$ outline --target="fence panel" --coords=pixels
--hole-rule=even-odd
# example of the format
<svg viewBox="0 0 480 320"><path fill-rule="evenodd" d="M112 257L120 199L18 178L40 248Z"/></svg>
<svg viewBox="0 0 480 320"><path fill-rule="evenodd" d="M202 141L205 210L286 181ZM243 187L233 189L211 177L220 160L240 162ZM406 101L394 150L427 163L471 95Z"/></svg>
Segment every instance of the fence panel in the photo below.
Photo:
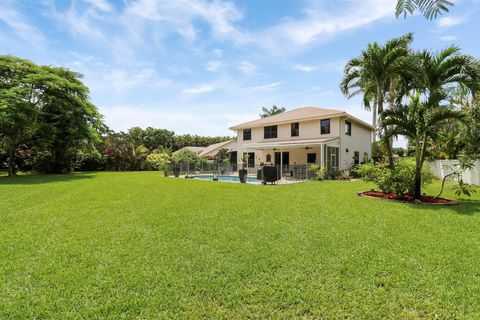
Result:
<svg viewBox="0 0 480 320"><path fill-rule="evenodd" d="M436 160L429 163L429 166L434 176L439 179L443 179L447 175L453 171L458 164L458 160ZM472 184L480 185L480 160L476 160L474 168L470 170L467 170L461 174L461 178L465 183Z"/></svg>

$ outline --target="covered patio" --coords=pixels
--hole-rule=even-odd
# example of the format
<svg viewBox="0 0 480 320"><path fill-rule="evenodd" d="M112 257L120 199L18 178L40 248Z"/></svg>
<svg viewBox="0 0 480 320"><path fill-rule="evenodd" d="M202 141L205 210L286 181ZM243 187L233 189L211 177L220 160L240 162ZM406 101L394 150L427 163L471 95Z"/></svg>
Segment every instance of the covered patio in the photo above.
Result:
<svg viewBox="0 0 480 320"><path fill-rule="evenodd" d="M328 138L306 139L299 140L265 141L248 144L244 146L243 154L248 154L248 164L249 174L254 174L258 168L264 165L273 165L279 167L279 173L281 177L288 176L294 178L297 171L307 175L308 167L312 164L318 164L329 169L338 169L340 161L340 140L337 136Z"/></svg>

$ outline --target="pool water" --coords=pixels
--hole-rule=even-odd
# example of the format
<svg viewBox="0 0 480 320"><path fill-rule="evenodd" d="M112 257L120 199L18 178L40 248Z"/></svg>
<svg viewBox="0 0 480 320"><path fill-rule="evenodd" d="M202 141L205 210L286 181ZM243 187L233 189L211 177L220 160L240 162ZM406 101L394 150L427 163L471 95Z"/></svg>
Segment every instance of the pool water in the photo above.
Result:
<svg viewBox="0 0 480 320"><path fill-rule="evenodd" d="M238 176L229 176L219 175L218 177L218 181L231 182L235 182L239 183L240 181ZM200 176L196 176L192 179L213 181L213 175L198 175ZM259 180L255 179L257 178L247 177L247 183L259 183Z"/></svg>

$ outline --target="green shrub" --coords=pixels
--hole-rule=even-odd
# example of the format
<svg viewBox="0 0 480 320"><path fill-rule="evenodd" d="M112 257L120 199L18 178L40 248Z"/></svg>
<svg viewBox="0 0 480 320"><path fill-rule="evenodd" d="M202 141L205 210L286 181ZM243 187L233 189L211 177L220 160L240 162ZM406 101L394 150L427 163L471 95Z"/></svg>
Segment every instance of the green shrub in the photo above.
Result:
<svg viewBox="0 0 480 320"><path fill-rule="evenodd" d="M168 165L171 161L171 156L166 153L153 153L149 155L148 155L146 159L147 163L151 169L155 170L164 171L165 174L168 170Z"/></svg>
<svg viewBox="0 0 480 320"><path fill-rule="evenodd" d="M197 153L188 149L182 149L173 154L172 159L173 163L200 163L202 160Z"/></svg>
<svg viewBox="0 0 480 320"><path fill-rule="evenodd" d="M313 164L309 166L309 172L310 170L313 174L314 179L319 181L327 179L326 178L327 171L326 168L321 166L318 164Z"/></svg>
<svg viewBox="0 0 480 320"><path fill-rule="evenodd" d="M359 165L355 172L365 181L369 181L375 183L380 190L389 194L395 193L398 197L407 193L413 194L415 178L415 160L404 158L397 162L394 169L390 169L386 164L375 164L371 162ZM433 175L430 172L425 165L422 171L422 186L431 183Z"/></svg>

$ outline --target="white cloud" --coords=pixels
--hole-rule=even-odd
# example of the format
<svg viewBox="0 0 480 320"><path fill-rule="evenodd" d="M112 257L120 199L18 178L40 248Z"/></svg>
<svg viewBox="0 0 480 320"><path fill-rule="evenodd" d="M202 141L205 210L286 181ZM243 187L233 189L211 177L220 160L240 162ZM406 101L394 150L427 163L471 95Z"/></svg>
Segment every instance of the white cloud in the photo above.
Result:
<svg viewBox="0 0 480 320"><path fill-rule="evenodd" d="M255 73L257 69L257 66L254 64L250 62L245 60L245 61L240 62L238 66L237 67L241 72L247 75L251 75Z"/></svg>
<svg viewBox="0 0 480 320"><path fill-rule="evenodd" d="M101 11L106 12L111 12L113 9L110 3L106 0L83 0L86 2L91 4L95 7Z"/></svg>
<svg viewBox="0 0 480 320"><path fill-rule="evenodd" d="M304 72L311 72L316 70L316 68L311 66L301 64L297 64L293 66L293 69Z"/></svg>
<svg viewBox="0 0 480 320"><path fill-rule="evenodd" d="M438 38L442 41L447 42L452 42L457 40L458 38L457 36L451 35L447 35L443 36L441 36Z"/></svg>
<svg viewBox="0 0 480 320"><path fill-rule="evenodd" d="M97 22L108 19L107 16L113 9L111 5L106 1L100 0L84 0L83 3L72 2L68 9L64 11L58 11L52 2L52 13L53 17L62 23L67 25L67 29L74 35L81 35L96 39L97 40L106 38L102 30Z"/></svg>
<svg viewBox="0 0 480 320"><path fill-rule="evenodd" d="M375 21L388 17L394 19L393 14L396 0L373 0L357 1L345 0L339 8L324 1L309 1L299 18L286 18L277 24L258 31L246 31L237 24L243 19L243 14L233 1L183 0L169 1L147 0L136 0L126 1L123 10L117 13L112 5L107 0L78 0L63 12L53 10L56 18L67 25L71 32L100 40L112 42L111 51L120 60L125 56L129 56L131 60L137 58L135 53L154 49L161 50L169 34L177 34L192 43L207 33L217 40L227 39L240 47L260 47L278 55L295 54L308 47L327 40L337 34L368 25ZM254 74L257 67L248 61L244 61L238 68L246 74ZM223 51L217 48L211 51L213 58L218 59L223 56ZM118 48L127 55L117 54ZM298 67L307 72L307 68Z"/></svg>
<svg viewBox="0 0 480 320"><path fill-rule="evenodd" d="M222 58L223 56L223 50L217 48L217 49L212 50L213 56L216 58Z"/></svg>
<svg viewBox="0 0 480 320"><path fill-rule="evenodd" d="M395 10L395 0L366 0L364 1L346 1L348 7L341 6L341 10L333 11L329 1L317 2L311 2L309 7L304 10L304 16L299 19L294 19L290 18L279 24L271 27L265 30L254 38L255 43L275 53L282 54L293 52L297 52L303 48L328 39L335 35L346 31L363 27L381 19L388 18L395 18L392 14Z"/></svg>
<svg viewBox="0 0 480 320"><path fill-rule="evenodd" d="M129 25L134 21L140 19L151 23L155 26L164 28L174 26L175 30L192 29L194 20L199 19L205 21L210 27L212 35L219 38L232 37L239 35L239 32L234 24L243 18L241 11L231 2L227 1L215 1L211 2L203 0L185 0L167 1L145 0L138 0L128 3L125 11L124 18L125 23Z"/></svg>
<svg viewBox="0 0 480 320"><path fill-rule="evenodd" d="M218 60L210 60L212 61L208 61L206 65L206 70L212 72L216 72L221 68L223 64L222 61Z"/></svg>
<svg viewBox="0 0 480 320"><path fill-rule="evenodd" d="M205 113L199 112L185 106L161 106L154 108L152 106L136 105L124 105L122 106L112 106L100 107L100 111L105 117L108 126L117 131L121 130L125 131L134 126L139 126L144 128L149 126L173 130L179 134L187 134L185 133L213 136L228 135L233 137L234 133L228 129L230 126L258 118L258 114L240 111L234 113L230 112L226 112L224 106L213 106L219 112ZM202 109L212 107L212 104L207 106L200 106Z"/></svg>
<svg viewBox="0 0 480 320"><path fill-rule="evenodd" d="M19 37L27 41L31 44L38 46L42 45L45 41L43 34L35 27L30 24L25 17L22 16L18 11L4 5L0 5L0 19L12 29L17 35Z"/></svg>
<svg viewBox="0 0 480 320"><path fill-rule="evenodd" d="M198 94L207 93L213 91L214 91L215 88L213 86L204 84L202 85L198 85L186 88L183 89L182 92L188 94Z"/></svg>
<svg viewBox="0 0 480 320"><path fill-rule="evenodd" d="M281 82L274 82L269 84L259 85L254 87L255 90L266 90L273 89L281 85Z"/></svg>
<svg viewBox="0 0 480 320"><path fill-rule="evenodd" d="M185 24L187 25L180 26L177 30L178 34L179 34L185 38L186 40L191 41L195 40L197 35L197 31L193 25L191 24Z"/></svg>
<svg viewBox="0 0 480 320"><path fill-rule="evenodd" d="M132 66L123 68L121 67L113 67L96 60L93 56L80 54L76 52L69 52L76 60L64 65L65 67L74 69L84 75L85 82L92 92L104 91L105 92L119 94L127 94L130 90L145 89L156 89L169 87L174 83L171 79L160 76L153 67L145 66Z"/></svg>
<svg viewBox="0 0 480 320"><path fill-rule="evenodd" d="M448 16L450 17L443 17L437 20L437 26L441 28L447 28L465 23L468 20L464 17L454 17Z"/></svg>

